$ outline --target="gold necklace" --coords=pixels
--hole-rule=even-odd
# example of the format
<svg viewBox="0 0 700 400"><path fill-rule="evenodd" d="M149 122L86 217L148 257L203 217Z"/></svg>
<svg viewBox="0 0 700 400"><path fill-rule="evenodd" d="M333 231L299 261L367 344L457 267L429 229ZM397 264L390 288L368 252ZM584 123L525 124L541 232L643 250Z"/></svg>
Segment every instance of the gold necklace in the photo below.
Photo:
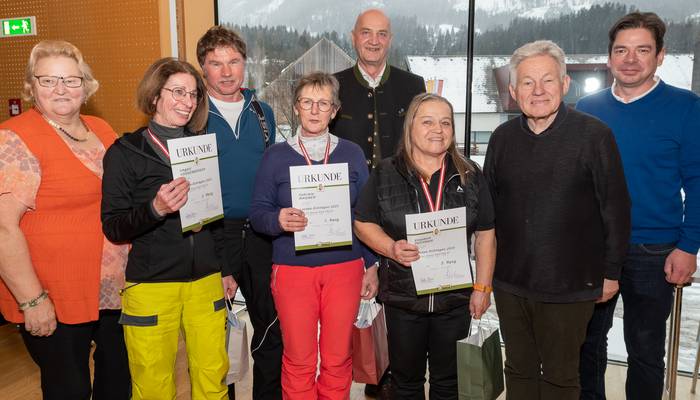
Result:
<svg viewBox="0 0 700 400"><path fill-rule="evenodd" d="M42 114L45 120L54 128L58 130L64 134L70 139L76 142L85 142L89 139L87 137L83 138L78 138L72 135L56 122L46 116ZM79 118L80 121L88 134L89 136L89 130L83 120Z"/></svg>

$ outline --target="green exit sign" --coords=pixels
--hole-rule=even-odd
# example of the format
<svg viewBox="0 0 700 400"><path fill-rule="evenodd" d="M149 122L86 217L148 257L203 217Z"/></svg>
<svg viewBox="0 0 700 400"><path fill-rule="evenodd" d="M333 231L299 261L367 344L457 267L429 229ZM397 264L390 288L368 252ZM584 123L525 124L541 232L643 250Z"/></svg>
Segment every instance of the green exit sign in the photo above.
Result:
<svg viewBox="0 0 700 400"><path fill-rule="evenodd" d="M0 19L0 36L5 37L36 35L36 20L34 16L28 17L12 18L4 19Z"/></svg>

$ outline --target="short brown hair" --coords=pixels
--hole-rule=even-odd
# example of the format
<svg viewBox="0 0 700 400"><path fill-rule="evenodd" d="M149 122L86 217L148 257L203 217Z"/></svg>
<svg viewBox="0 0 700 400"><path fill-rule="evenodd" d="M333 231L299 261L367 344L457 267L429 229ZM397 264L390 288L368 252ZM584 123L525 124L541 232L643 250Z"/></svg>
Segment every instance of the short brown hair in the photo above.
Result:
<svg viewBox="0 0 700 400"><path fill-rule="evenodd" d="M656 46L656 54L657 56L664 46L664 38L666 31L666 26L662 19L656 14L652 12L632 12L622 17L613 25L609 31L609 41L608 50L609 56L612 52L612 48L618 32L622 30L637 28L643 28L649 31L654 38Z"/></svg>
<svg viewBox="0 0 700 400"><path fill-rule="evenodd" d="M168 79L173 75L179 73L184 73L192 76L195 78L197 90L197 97L196 108L187 126L192 131L197 133L203 130L206 125L208 114L208 102L204 101L206 92L206 88L203 80L195 68L187 62L173 58L162 58L153 63L146 71L137 89L137 106L139 110L150 117L153 117L157 111L155 103L160 96L163 88Z"/></svg>
<svg viewBox="0 0 700 400"><path fill-rule="evenodd" d="M453 134L451 143L446 152L450 155L451 159L459 173L462 184L467 184L467 175L475 171L473 167L457 149L454 125L454 112L452 104L445 98L436 94L428 93L422 93L415 96L411 102L406 113L404 122L403 133L397 149L396 157L403 160L409 168L413 170L426 179L430 177L425 176L415 161L412 154L413 146L411 135L416 114L421 105L427 102L439 102L448 105L450 109L450 114L453 130Z"/></svg>
<svg viewBox="0 0 700 400"><path fill-rule="evenodd" d="M340 86L338 80L333 75L319 71L315 71L303 76L298 82L294 92L294 101L296 102L298 99L302 90L306 87L310 86L318 89L326 87L331 87L331 93L332 101L336 109L340 108L339 90Z"/></svg>
<svg viewBox="0 0 700 400"><path fill-rule="evenodd" d="M99 88L99 82L95 79L89 66L84 60L82 53L77 47L67 41L53 40L43 40L34 46L31 51L25 74L25 80L23 87L22 96L24 100L34 102L34 97L32 91L36 65L38 61L46 57L66 57L75 60L78 65L78 69L82 72L83 83L82 87L85 95L85 100L91 97Z"/></svg>
<svg viewBox="0 0 700 400"><path fill-rule="evenodd" d="M217 25L210 28L199 40L197 44L197 57L199 64L203 67L205 60L207 54L217 48L224 47L231 47L240 53L244 60L247 60L246 46L245 42L238 33L221 25Z"/></svg>

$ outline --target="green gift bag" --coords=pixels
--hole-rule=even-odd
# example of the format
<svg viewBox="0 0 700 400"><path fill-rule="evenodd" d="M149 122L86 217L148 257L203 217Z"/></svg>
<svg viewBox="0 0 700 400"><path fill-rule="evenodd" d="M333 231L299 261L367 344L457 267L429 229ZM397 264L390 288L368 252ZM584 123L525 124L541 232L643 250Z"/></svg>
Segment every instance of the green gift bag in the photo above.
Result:
<svg viewBox="0 0 700 400"><path fill-rule="evenodd" d="M479 326L475 333L462 340L457 341L457 352L458 386L459 400L495 400L504 390L503 364L501 351L499 329Z"/></svg>

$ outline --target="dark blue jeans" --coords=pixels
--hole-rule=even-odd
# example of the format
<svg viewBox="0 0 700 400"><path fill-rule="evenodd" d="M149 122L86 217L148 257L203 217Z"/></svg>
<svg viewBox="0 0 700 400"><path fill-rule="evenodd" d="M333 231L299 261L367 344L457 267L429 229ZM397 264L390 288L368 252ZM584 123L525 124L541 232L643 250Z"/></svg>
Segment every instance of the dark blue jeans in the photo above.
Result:
<svg viewBox="0 0 700 400"><path fill-rule="evenodd" d="M666 332L666 322L671 312L673 301L673 286L665 280L664 265L667 256L675 248L674 244L631 244L620 279L620 294L623 299L624 321L624 335L628 358L628 364L626 386L626 398L630 400L658 400L662 398L664 375L664 363ZM586 340L582 347L580 364L581 400L594 400L605 399L605 374L607 363L607 334L612 325L614 311L618 296L607 302L596 305L593 316L589 323Z"/></svg>

